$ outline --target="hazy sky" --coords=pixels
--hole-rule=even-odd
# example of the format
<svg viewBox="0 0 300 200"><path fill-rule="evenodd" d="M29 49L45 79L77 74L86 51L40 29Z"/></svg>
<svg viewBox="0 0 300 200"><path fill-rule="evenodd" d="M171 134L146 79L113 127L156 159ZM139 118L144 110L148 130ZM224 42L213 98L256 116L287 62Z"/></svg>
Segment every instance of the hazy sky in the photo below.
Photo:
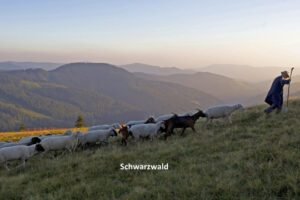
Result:
<svg viewBox="0 0 300 200"><path fill-rule="evenodd" d="M210 64L246 64L258 66L292 66L300 65L299 55L300 51L300 0L183 0L179 1L173 0L60 0L0 0L0 60L69 62L79 61L102 62L107 62L115 64L123 64L139 62L164 66L175 66L185 68L198 67Z"/></svg>

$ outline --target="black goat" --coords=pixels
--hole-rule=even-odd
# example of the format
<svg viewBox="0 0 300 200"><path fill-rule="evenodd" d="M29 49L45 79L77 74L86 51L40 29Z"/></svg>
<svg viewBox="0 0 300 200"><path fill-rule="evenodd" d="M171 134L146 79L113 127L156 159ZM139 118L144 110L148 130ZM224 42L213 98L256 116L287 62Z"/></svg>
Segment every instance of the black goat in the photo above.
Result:
<svg viewBox="0 0 300 200"><path fill-rule="evenodd" d="M172 134L173 134L173 130L176 128L183 128L182 131L181 135L183 135L186 129L186 128L190 127L195 133L195 129L194 126L196 121L201 117L206 117L206 114L201 110L199 110L199 111L191 116L181 116L175 115L171 118L167 120L164 121L165 127L164 133L165 132L166 132L165 137L165 139Z"/></svg>

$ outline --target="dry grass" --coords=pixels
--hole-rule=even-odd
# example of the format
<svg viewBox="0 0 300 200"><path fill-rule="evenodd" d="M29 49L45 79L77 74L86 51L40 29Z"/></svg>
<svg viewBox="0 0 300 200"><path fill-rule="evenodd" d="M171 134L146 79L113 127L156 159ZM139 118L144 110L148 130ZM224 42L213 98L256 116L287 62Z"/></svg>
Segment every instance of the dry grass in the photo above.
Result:
<svg viewBox="0 0 300 200"><path fill-rule="evenodd" d="M71 130L72 132L77 131L86 132L88 128L86 127L82 127L84 128L74 128L56 129L47 130L37 131L28 131L10 132L0 132L0 142L3 141L11 141L16 142L20 140L21 138L29 136L34 136L46 134L50 133L54 135L59 134L61 134L67 131L67 130Z"/></svg>

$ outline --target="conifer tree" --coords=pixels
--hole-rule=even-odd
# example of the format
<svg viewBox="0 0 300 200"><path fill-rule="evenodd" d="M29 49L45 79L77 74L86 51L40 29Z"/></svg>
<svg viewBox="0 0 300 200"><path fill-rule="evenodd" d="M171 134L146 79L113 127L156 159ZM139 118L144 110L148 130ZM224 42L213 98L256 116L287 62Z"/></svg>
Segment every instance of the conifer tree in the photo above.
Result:
<svg viewBox="0 0 300 200"><path fill-rule="evenodd" d="M22 123L19 128L20 131L25 131L26 129L26 127L24 123Z"/></svg>
<svg viewBox="0 0 300 200"><path fill-rule="evenodd" d="M77 119L75 123L75 127L79 128L84 126L85 124L82 114L80 114Z"/></svg>

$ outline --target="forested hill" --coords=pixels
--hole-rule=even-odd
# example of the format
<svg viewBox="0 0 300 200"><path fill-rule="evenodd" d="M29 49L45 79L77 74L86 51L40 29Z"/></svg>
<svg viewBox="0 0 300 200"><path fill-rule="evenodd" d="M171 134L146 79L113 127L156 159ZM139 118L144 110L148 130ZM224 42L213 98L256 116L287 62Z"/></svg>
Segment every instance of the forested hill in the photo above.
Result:
<svg viewBox="0 0 300 200"><path fill-rule="evenodd" d="M92 123L98 121L108 122L112 120L120 120L128 115L132 115L142 117L143 113L136 107L101 94L77 88L74 88L50 82L26 80L0 73L0 130L8 130L17 129L20 123L24 122L29 127L72 127L78 115L82 113L88 123Z"/></svg>
<svg viewBox="0 0 300 200"><path fill-rule="evenodd" d="M122 122L133 119L142 119L151 114L155 115L160 114L174 112L183 112L195 110L197 108L205 108L209 106L221 103L218 99L206 93L177 84L146 80L139 78L123 69L108 64L98 63L75 63L65 65L51 71L47 71L40 69L19 70L0 73L0 131L16 130L23 121L29 127L71 127L79 114L82 113L88 125L101 123Z"/></svg>

